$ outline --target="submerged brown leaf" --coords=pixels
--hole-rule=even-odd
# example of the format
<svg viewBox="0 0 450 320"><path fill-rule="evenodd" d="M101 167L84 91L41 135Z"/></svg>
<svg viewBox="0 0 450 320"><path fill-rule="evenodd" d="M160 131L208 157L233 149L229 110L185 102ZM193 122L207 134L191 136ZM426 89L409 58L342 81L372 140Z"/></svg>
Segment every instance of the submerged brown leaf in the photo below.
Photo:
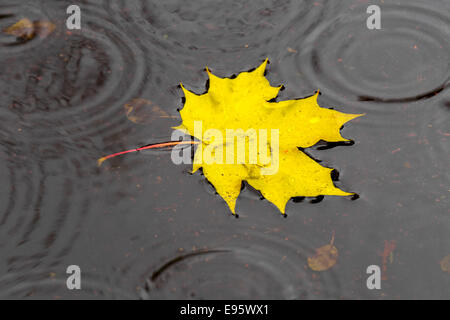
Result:
<svg viewBox="0 0 450 320"><path fill-rule="evenodd" d="M33 38L34 36L34 27L33 22L26 18L24 18L19 21L11 26L5 29L4 28L4 33L14 36L18 38L22 38L28 40Z"/></svg>
<svg viewBox="0 0 450 320"><path fill-rule="evenodd" d="M37 36L44 38L51 34L55 29L56 25L49 21L37 21L33 22L26 18L20 20L16 23L9 27L3 30L4 33L26 40L30 40Z"/></svg>
<svg viewBox="0 0 450 320"><path fill-rule="evenodd" d="M49 21L37 21L34 23L35 31L35 32L39 37L44 38L51 34L56 28L56 25Z"/></svg>
<svg viewBox="0 0 450 320"><path fill-rule="evenodd" d="M139 124L150 123L157 119L166 118L174 118L163 110L157 105L150 101L142 98L136 98L124 105L125 112L129 120L135 123Z"/></svg>
<svg viewBox="0 0 450 320"><path fill-rule="evenodd" d="M331 268L336 264L338 257L338 249L334 245L334 233L330 243L317 249L316 250L316 254L312 257L308 257L308 266L314 271L325 271Z"/></svg>
<svg viewBox="0 0 450 320"><path fill-rule="evenodd" d="M441 260L440 264L442 271L450 273L450 255L449 255L445 257Z"/></svg>

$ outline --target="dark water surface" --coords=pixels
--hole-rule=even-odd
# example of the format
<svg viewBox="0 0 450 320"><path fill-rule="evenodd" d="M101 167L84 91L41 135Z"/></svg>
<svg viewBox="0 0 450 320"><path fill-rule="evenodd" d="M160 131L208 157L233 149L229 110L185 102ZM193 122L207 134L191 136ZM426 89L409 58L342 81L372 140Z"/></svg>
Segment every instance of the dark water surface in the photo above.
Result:
<svg viewBox="0 0 450 320"><path fill-rule="evenodd" d="M66 9L73 1L0 1L0 30L24 18L53 21L57 27L52 34L26 41L0 33L0 298L93 298L160 299L239 298L312 299L325 298L450 298L450 274L441 270L440 261L450 253L449 169L450 103L450 4L449 0L417 1L300 0L246 1L165 1L131 0L78 1L82 11L82 30L68 33L65 26ZM327 196L317 203L289 201L286 219L272 206L255 192L245 187L238 200L239 220L233 217L223 201L200 174L189 175L189 165L174 166L168 152L143 153L114 158L98 169L96 161L101 156L151 143L170 140L171 128L181 122L176 108L182 108L180 82L193 91L203 93L207 76L203 69L207 64L216 75L229 76L257 66L267 56L271 62L267 75L273 85L285 84L279 100L309 96L320 88L319 104L348 113L367 113L344 127L343 135L356 141L354 145L321 150L314 146L307 152L327 166L336 168L340 174L339 187L359 193L359 200ZM334 231L339 257L337 265L319 274L308 269L307 257L329 242ZM366 286L366 267L375 264L383 269L382 290L369 291ZM70 291L66 288L66 268L74 263L82 269L82 290ZM147 99L151 111L132 119L124 106L135 98ZM367 30L368 4L381 5L382 30Z"/></svg>

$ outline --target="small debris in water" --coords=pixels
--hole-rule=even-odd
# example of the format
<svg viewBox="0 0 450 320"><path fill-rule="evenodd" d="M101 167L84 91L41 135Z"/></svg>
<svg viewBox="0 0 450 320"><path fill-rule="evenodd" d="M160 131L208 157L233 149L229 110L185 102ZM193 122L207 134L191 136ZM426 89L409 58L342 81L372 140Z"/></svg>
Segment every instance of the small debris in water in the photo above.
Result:
<svg viewBox="0 0 450 320"><path fill-rule="evenodd" d="M442 271L449 273L450 273L450 255L449 255L445 257L441 260L440 264Z"/></svg>
<svg viewBox="0 0 450 320"><path fill-rule="evenodd" d="M334 232L330 243L317 249L316 250L316 254L312 257L308 257L308 266L314 271L325 271L331 268L336 264L338 257L338 249L334 245L334 241L335 237Z"/></svg>

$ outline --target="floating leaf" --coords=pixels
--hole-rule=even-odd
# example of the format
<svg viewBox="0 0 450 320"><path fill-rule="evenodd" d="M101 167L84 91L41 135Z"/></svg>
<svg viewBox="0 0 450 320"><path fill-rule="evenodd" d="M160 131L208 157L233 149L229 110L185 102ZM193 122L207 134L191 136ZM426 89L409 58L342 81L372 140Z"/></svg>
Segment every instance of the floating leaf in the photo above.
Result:
<svg viewBox="0 0 450 320"><path fill-rule="evenodd" d="M234 215L237 197L240 193L242 181L246 181L253 187L258 190L284 214L286 204L290 198L298 196L315 197L321 195L347 196L354 194L340 190L334 186L331 177L332 169L321 166L298 148L309 148L321 140L332 142L350 141L341 136L340 129L346 122L360 116L359 114L347 114L320 107L317 102L318 94L303 99L274 102L282 86L272 87L264 75L268 59L253 71L240 73L236 78L219 78L206 69L209 77L209 91L199 96L181 86L185 96L185 104L181 112L182 123L177 129L187 132L202 142L197 149L194 157L199 163L194 162L193 171L203 168L203 173L226 202ZM204 160L211 148L218 149L219 144L214 145L212 141L203 137L208 129L219 130L222 136L226 137L226 130L265 130L270 133L273 128L279 131L279 150L278 171L273 174L266 174L262 172L274 164L273 149L269 150L273 161L269 164L265 164L250 162L247 156L244 163L227 164L225 160L220 163L208 163ZM195 132L193 124L202 121L201 132ZM274 140L268 135L268 145L271 146ZM220 147L226 146L230 142L225 140ZM260 146L259 153L269 146ZM221 157L219 151L216 156ZM250 145L248 140L246 146Z"/></svg>
<svg viewBox="0 0 450 320"><path fill-rule="evenodd" d="M450 273L450 255L449 255L445 257L441 260L440 264L442 271Z"/></svg>
<svg viewBox="0 0 450 320"><path fill-rule="evenodd" d="M338 249L334 245L334 233L330 243L317 249L316 250L316 254L312 257L308 257L307 262L308 260L308 266L314 271L325 271L331 268L336 264L338 257Z"/></svg>

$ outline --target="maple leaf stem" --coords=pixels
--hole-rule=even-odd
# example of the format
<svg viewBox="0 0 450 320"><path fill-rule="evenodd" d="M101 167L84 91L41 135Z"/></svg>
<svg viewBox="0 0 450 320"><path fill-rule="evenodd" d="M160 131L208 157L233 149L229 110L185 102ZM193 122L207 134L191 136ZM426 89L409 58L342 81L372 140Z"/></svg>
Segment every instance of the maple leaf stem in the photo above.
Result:
<svg viewBox="0 0 450 320"><path fill-rule="evenodd" d="M104 161L115 157L129 153L143 151L141 150L153 149L169 147L172 147L178 145L188 145L186 144L193 145L201 143L197 141L168 141L170 142L165 142L152 144L137 148L123 151L108 155L101 158L97 160L98 166L101 166Z"/></svg>

